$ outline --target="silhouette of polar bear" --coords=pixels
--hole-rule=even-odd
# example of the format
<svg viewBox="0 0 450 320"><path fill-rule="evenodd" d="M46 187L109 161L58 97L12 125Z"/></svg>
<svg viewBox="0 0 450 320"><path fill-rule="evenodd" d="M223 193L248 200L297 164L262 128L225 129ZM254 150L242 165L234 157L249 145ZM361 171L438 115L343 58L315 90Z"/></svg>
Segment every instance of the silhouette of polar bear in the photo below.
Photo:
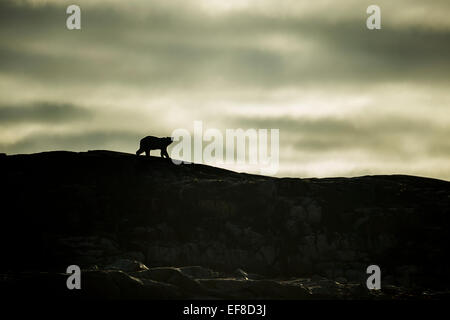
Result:
<svg viewBox="0 0 450 320"><path fill-rule="evenodd" d="M152 150L156 150L160 149L161 151L161 157L170 159L170 158L167 152L167 146L173 142L171 141L173 141L171 137L166 137L160 138L152 136L146 136L140 140L140 149L135 152L138 157L141 153L145 152L146 156L150 157L150 151Z"/></svg>

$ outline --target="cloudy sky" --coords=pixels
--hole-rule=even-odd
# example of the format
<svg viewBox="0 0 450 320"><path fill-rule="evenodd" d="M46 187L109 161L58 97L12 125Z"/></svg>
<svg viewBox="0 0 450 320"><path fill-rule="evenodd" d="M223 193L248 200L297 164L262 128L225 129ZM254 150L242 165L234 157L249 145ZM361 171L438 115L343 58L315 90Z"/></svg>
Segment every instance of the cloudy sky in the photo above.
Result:
<svg viewBox="0 0 450 320"><path fill-rule="evenodd" d="M83 151L93 149L107 149L135 153L140 138L146 135L169 136L176 127L193 131L193 120L202 120L205 128L263 128L280 130L280 168L277 176L316 177L400 173L450 179L450 18L450 0L395 0L340 0L152 0L132 1L112 0L48 1L2 0L0 4L0 152L11 154L56 150ZM369 31L366 27L366 9L371 3L381 6L382 30ZM81 8L81 31L66 30L66 7L77 3Z"/></svg>

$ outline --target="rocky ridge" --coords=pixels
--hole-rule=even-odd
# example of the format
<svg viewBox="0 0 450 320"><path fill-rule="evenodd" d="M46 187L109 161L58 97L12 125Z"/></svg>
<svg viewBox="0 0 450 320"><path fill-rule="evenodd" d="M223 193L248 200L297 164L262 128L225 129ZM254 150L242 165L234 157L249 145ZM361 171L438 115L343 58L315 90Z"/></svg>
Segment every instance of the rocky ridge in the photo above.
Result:
<svg viewBox="0 0 450 320"><path fill-rule="evenodd" d="M0 285L6 290L24 286L37 288L44 283L60 296L75 295L86 297L175 299L183 298L284 299L426 298L446 296L450 286L448 270L450 183L446 181L402 175L315 179L277 178L239 173L197 164L176 165L155 157L148 158L110 151L70 152L61 151L26 155L0 156L0 173L3 178L1 240L2 257ZM84 290L74 294L65 289L65 268L74 263L83 269ZM367 265L378 264L382 271L382 291L368 291L365 285Z"/></svg>

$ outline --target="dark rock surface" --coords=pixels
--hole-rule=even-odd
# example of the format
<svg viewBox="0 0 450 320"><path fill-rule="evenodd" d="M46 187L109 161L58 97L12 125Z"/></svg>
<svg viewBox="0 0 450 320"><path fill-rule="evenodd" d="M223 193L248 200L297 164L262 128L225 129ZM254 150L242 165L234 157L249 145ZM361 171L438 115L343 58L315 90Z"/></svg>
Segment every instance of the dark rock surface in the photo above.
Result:
<svg viewBox="0 0 450 320"><path fill-rule="evenodd" d="M60 151L26 155L11 155L0 157L0 171L2 190L0 286L2 290L47 286L49 294L61 296L170 299L191 298L247 298L296 299L445 297L450 288L449 261L449 230L450 182L440 180L400 175L315 179L276 178L237 173L203 165L175 165L168 161L109 151L97 151L77 153ZM74 263L82 268L83 289L76 293L65 290L66 268ZM370 291L365 287L366 267L372 264L379 265L382 271L382 291Z"/></svg>

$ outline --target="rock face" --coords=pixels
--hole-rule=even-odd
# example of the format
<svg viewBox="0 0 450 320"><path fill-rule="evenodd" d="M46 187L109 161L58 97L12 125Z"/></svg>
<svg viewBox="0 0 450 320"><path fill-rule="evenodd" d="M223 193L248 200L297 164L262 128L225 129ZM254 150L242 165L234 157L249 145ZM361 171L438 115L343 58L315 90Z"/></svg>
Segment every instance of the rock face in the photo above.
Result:
<svg viewBox="0 0 450 320"><path fill-rule="evenodd" d="M2 181L1 265L0 271L10 284L21 279L16 272L30 272L40 279L43 272L56 277L72 264L81 266L94 289L96 283L127 283L127 290L111 289L114 297L145 297L156 298L211 297L254 298L275 297L293 298L366 296L365 282L367 265L378 264L382 271L382 287L391 288L391 296L399 296L399 292L410 291L420 296L424 292L445 291L450 289L449 262L449 232L450 182L403 175L316 179L275 178L238 173L202 165L175 165L168 161L108 151L93 151L84 153L56 152L0 157L0 174ZM176 266L170 271L154 271L167 266Z"/></svg>

